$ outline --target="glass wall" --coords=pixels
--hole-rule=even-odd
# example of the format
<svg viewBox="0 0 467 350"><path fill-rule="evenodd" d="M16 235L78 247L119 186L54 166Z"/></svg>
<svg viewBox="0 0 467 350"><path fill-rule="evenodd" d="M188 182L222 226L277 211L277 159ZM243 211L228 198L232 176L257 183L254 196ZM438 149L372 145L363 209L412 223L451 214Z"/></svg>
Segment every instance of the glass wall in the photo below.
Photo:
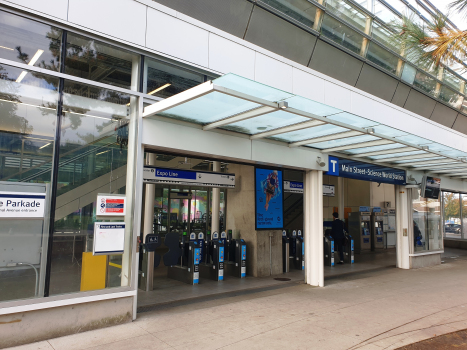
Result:
<svg viewBox="0 0 467 350"><path fill-rule="evenodd" d="M428 251L439 250L443 248L443 242L441 222L441 202L437 199L424 198L420 196L420 190L412 190L413 226L413 244L415 253L419 252Z"/></svg>
<svg viewBox="0 0 467 350"><path fill-rule="evenodd" d="M57 107L59 96L58 90L59 82L57 78L20 69L5 65L0 65L0 181L4 181L0 186L0 190L16 194L28 191L24 184L50 184L53 155ZM45 265L41 263L47 244L47 232L44 228L44 223L50 219L47 215L42 219L20 219L16 217L6 218L2 217L0 231L0 301L38 297L43 289L43 281L45 277ZM40 192L36 187L28 192ZM46 205L50 205L50 197L46 198Z"/></svg>
<svg viewBox="0 0 467 350"><path fill-rule="evenodd" d="M205 75L150 58L145 59L144 75L140 73L141 56L113 45L44 24L0 10L0 57L12 63L0 65L0 182L9 188L39 188L49 191L45 207L56 209L37 220L2 219L0 237L0 302L129 285L130 271L126 271L131 252L126 244L125 255L92 256L94 222L110 221L96 217L97 194L125 195L129 144L136 135L129 135L130 123L136 116L136 99L131 92L142 86L149 95L166 98L206 81ZM197 189L191 206L191 220L198 223L208 216L208 189ZM41 68L62 73L60 78L30 70L28 66ZM98 270L101 275L99 284L90 286L85 283L87 277L92 277ZM160 197L166 208L157 214L161 217L167 214L167 198ZM202 168L210 164L202 161L195 165ZM132 231L128 229L125 234L127 244ZM126 217L127 228L132 226L131 220ZM15 64L28 65L18 69ZM75 82L74 77L80 78L83 82ZM97 87L95 82L107 85Z"/></svg>
<svg viewBox="0 0 467 350"><path fill-rule="evenodd" d="M62 30L51 26L34 21L2 11L0 11L0 57L16 62L27 64L33 66L55 71L60 71L60 65Z"/></svg>

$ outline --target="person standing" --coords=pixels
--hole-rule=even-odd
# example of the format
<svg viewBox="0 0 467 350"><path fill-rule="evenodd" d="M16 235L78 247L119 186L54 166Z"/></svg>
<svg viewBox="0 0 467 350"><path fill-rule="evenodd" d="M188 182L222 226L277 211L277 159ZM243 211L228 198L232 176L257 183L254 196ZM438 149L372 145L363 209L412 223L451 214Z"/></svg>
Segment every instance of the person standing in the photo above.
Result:
<svg viewBox="0 0 467 350"><path fill-rule="evenodd" d="M338 214L339 213L335 212L331 215L333 216L332 229L332 236L334 240L335 247L339 252L340 262L337 264L343 264L344 260L344 256L345 230L345 225L343 221L339 219L338 218Z"/></svg>

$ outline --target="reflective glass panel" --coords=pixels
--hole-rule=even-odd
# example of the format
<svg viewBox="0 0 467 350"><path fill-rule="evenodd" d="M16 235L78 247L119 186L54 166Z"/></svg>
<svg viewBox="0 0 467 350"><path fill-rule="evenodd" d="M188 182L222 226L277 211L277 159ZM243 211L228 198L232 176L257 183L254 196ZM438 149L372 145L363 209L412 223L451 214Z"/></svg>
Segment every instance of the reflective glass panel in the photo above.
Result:
<svg viewBox="0 0 467 350"><path fill-rule="evenodd" d="M326 116L338 113L342 111L338 109L300 96L294 96L285 100L289 105L289 107L297 109L309 113L319 116Z"/></svg>
<svg viewBox="0 0 467 350"><path fill-rule="evenodd" d="M316 148L323 149L332 148L347 145L351 145L355 144L360 143L377 140L378 138L368 135L364 135L362 136L351 137L347 138L334 140L317 143L310 144L309 146Z"/></svg>
<svg viewBox="0 0 467 350"><path fill-rule="evenodd" d="M54 145L55 127L57 121L58 79L53 77L4 65L0 65L0 181L5 181L0 187L0 191L15 192L46 192L45 187L41 184L50 184ZM0 302L21 299L40 297L44 295L45 270L47 242L47 224L50 219L46 211L44 218L5 218L4 214L0 228ZM46 205L50 206L50 197L46 197ZM38 186L28 187L29 184Z"/></svg>
<svg viewBox="0 0 467 350"><path fill-rule="evenodd" d="M439 99L447 103L458 110L461 106L463 101L463 96L443 85L440 89L439 95Z"/></svg>
<svg viewBox="0 0 467 350"><path fill-rule="evenodd" d="M399 58L381 47L373 42L370 42L367 52L366 58L377 65L393 74L397 74L397 69Z"/></svg>
<svg viewBox="0 0 467 350"><path fill-rule="evenodd" d="M227 125L222 128L229 130L249 134L255 134L286 126L293 124L309 121L310 119L293 114L283 111L278 111L253 118L248 119Z"/></svg>
<svg viewBox="0 0 467 350"><path fill-rule="evenodd" d="M249 79L244 78L240 76L233 74L227 74L214 80L214 84L219 86L226 87L230 89L244 93L252 96L270 101L278 102L286 99L295 95L266 85L265 85Z"/></svg>
<svg viewBox="0 0 467 350"><path fill-rule="evenodd" d="M405 62L401 77L401 79L405 82L409 84L413 84L416 76L417 72L416 68L406 63Z"/></svg>
<svg viewBox="0 0 467 350"><path fill-rule="evenodd" d="M166 98L179 93L200 84L204 81L204 76L200 74L163 62L149 58L145 58L144 83L143 92L155 96Z"/></svg>
<svg viewBox="0 0 467 350"><path fill-rule="evenodd" d="M451 192L442 192L443 200L444 236L451 239L458 239L462 238L462 229L461 210L460 194Z"/></svg>
<svg viewBox="0 0 467 350"><path fill-rule="evenodd" d="M407 160L393 161L398 164L410 163L420 161L427 161L431 160L444 159L444 157L440 157L435 156L431 157L424 157Z"/></svg>
<svg viewBox="0 0 467 350"><path fill-rule="evenodd" d="M62 34L62 30L57 28L2 11L0 11L0 57L13 61L22 63L55 71L60 71L60 57Z"/></svg>
<svg viewBox="0 0 467 350"><path fill-rule="evenodd" d="M446 67L444 70L443 77L443 81L447 84L451 86L454 90L459 91L460 88L461 78L456 75L452 72L450 72Z"/></svg>
<svg viewBox="0 0 467 350"><path fill-rule="evenodd" d="M413 84L415 86L429 94L435 97L436 97L436 87L437 83L435 79L425 74L420 71L417 71Z"/></svg>
<svg viewBox="0 0 467 350"><path fill-rule="evenodd" d="M328 119L330 119L338 122L345 123L351 125L355 127L363 127L361 128L371 127L379 125L379 123L360 117L346 112L342 112L344 113L341 113L329 116Z"/></svg>
<svg viewBox="0 0 467 350"><path fill-rule="evenodd" d="M192 122L200 124L205 124L209 123L232 116L261 106L257 104L217 92L213 92L206 95L167 110L158 114L163 116L180 120Z"/></svg>
<svg viewBox="0 0 467 350"><path fill-rule="evenodd" d="M394 45L391 39L391 35L392 35L391 31L375 20L373 23L372 36L372 37L385 46L391 49L395 52L399 53L401 49Z"/></svg>
<svg viewBox="0 0 467 350"><path fill-rule="evenodd" d="M462 206L462 238L465 239L467 238L467 194L461 194Z"/></svg>
<svg viewBox="0 0 467 350"><path fill-rule="evenodd" d="M389 24L393 21L400 21L400 17L395 13L392 11L381 2L377 0L375 2L375 10L374 14L384 22L384 23Z"/></svg>
<svg viewBox="0 0 467 350"><path fill-rule="evenodd" d="M412 151L408 152L404 152L388 154L380 155L370 156L370 158L375 160L380 159L390 158L397 157L401 157L414 155L421 154L425 154L425 152L423 151Z"/></svg>
<svg viewBox="0 0 467 350"><path fill-rule="evenodd" d="M373 152L386 150L394 148L399 148L404 146L400 144L388 144L386 145L381 145L377 146L365 147L353 149L346 151L347 152L353 154L357 154Z"/></svg>
<svg viewBox="0 0 467 350"><path fill-rule="evenodd" d="M272 137L273 138L280 141L291 142L295 142L308 139L324 136L337 133L348 131L349 130L338 126L328 124L326 125L322 125L310 128L304 129L282 134L277 135Z"/></svg>
<svg viewBox="0 0 467 350"><path fill-rule="evenodd" d="M323 35L336 43L341 45L351 51L355 53L360 55L362 46L363 36L360 34L341 23L330 16L325 14L322 23L321 27L321 31L322 35Z"/></svg>
<svg viewBox="0 0 467 350"><path fill-rule="evenodd" d="M259 2L267 5L273 8L287 16L295 20L308 27L313 28L315 23L316 17L316 7L306 0L260 0Z"/></svg>
<svg viewBox="0 0 467 350"><path fill-rule="evenodd" d="M352 25L363 32L369 33L370 27L369 17L365 14L354 7L347 2L342 0L326 0L326 8L337 16L344 21Z"/></svg>
<svg viewBox="0 0 467 350"><path fill-rule="evenodd" d="M140 56L115 46L69 32L67 38L65 68L65 73L75 76L127 89L137 90L138 86L138 73L132 73L133 67L138 67Z"/></svg>
<svg viewBox="0 0 467 350"><path fill-rule="evenodd" d="M122 255L109 255L108 259L98 260L92 254L94 225L96 221L97 193L125 194L128 138L128 123L130 111L130 96L123 93L80 84L65 80L63 102L63 116L61 126L61 140L55 217L50 290L51 295L82 291L92 289L100 289L125 285L122 281L122 269L115 266L122 266ZM90 287L86 282L90 276L81 274L83 264L90 264L97 270L106 272L96 279L100 282ZM114 264L107 268L108 263ZM122 221L118 217L116 221Z"/></svg>
<svg viewBox="0 0 467 350"><path fill-rule="evenodd" d="M413 236L414 252L434 250L438 250L443 248L443 241L441 223L441 204L439 199L430 199L421 197L419 189L412 191L413 209Z"/></svg>

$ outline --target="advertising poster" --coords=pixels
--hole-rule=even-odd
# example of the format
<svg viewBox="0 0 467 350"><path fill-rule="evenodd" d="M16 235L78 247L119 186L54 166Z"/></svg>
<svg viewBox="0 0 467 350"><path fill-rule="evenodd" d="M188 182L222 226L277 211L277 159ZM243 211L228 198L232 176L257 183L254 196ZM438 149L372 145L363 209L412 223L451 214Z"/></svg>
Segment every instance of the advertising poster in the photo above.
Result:
<svg viewBox="0 0 467 350"><path fill-rule="evenodd" d="M283 192L282 171L271 169L255 168L255 187L256 215L255 224L257 230L266 229L283 229Z"/></svg>

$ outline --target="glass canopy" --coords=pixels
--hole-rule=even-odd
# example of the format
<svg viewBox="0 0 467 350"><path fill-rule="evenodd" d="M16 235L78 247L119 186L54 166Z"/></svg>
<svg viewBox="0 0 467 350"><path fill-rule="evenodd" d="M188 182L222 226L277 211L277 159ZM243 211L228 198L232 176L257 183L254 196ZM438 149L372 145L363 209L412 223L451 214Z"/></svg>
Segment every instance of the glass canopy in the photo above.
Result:
<svg viewBox="0 0 467 350"><path fill-rule="evenodd" d="M290 147L312 147L322 152L340 156L350 156L365 161L408 169L409 168L442 173L449 173L452 169L467 168L467 153L397 129L300 96L289 93L233 74L228 74L214 80L202 84L149 106L144 109L143 118L160 116L201 125L205 131L218 128L249 135L251 139L265 138L285 142Z"/></svg>

